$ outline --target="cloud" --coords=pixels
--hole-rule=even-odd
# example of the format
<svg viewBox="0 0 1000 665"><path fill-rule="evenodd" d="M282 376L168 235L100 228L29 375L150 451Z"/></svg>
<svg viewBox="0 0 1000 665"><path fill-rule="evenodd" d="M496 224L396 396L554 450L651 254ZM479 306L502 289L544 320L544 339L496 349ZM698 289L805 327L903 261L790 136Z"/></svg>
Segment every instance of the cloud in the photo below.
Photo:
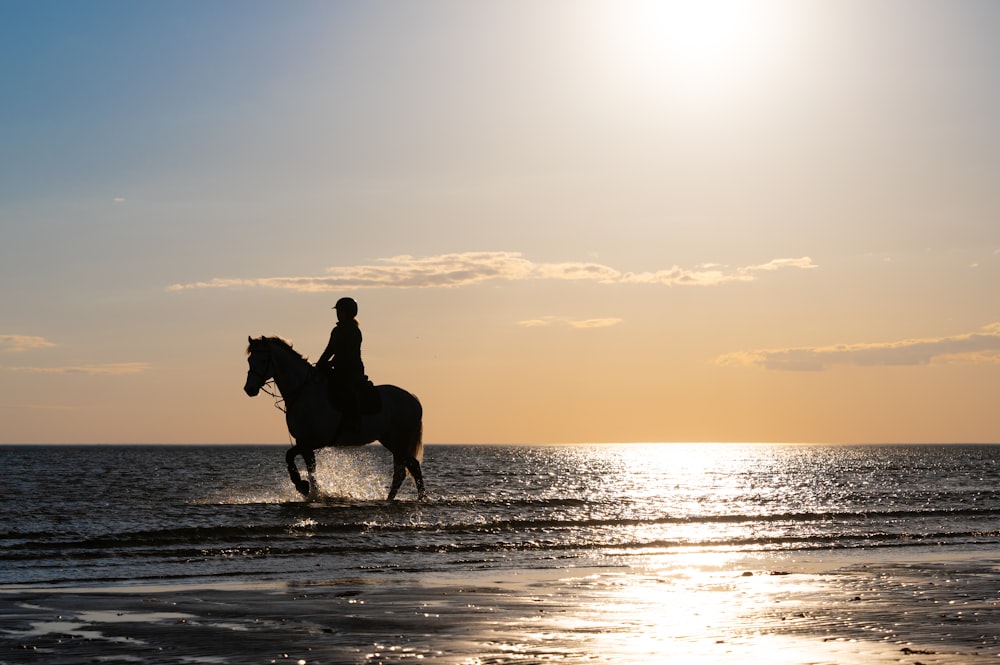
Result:
<svg viewBox="0 0 1000 665"><path fill-rule="evenodd" d="M963 363L988 364L1000 363L1000 321L986 326L977 332L947 337L920 339L910 339L892 342L844 344L819 347L805 347L737 352L723 355L716 359L717 364L725 366L755 366L774 370L797 371L819 371L835 365L872 366L912 366L917 365Z"/></svg>
<svg viewBox="0 0 1000 665"><path fill-rule="evenodd" d="M114 363L72 366L52 367L4 367L9 371L44 374L74 374L97 375L127 375L140 373L150 369L150 364L141 362L127 362L123 363Z"/></svg>
<svg viewBox="0 0 1000 665"><path fill-rule="evenodd" d="M123 204L126 203L127 199L121 196L113 198L113 203L117 205Z"/></svg>
<svg viewBox="0 0 1000 665"><path fill-rule="evenodd" d="M704 264L693 269L684 269L675 265L670 269L653 272L629 273L623 275L621 281L628 283L659 284L670 286L712 286L735 282L748 282L756 279L755 273L775 271L785 268L811 269L817 267L809 257L776 259L767 263L731 269L717 264Z"/></svg>
<svg viewBox="0 0 1000 665"><path fill-rule="evenodd" d="M577 329L600 328L613 326L622 322L621 318L599 318L580 320L574 320L566 317L552 316L548 316L538 319L534 319L519 321L518 325L525 327L545 327L555 325L565 325Z"/></svg>
<svg viewBox="0 0 1000 665"><path fill-rule="evenodd" d="M8 352L21 352L34 349L47 348L56 346L55 344L39 336L16 335L10 334L0 334L0 350Z"/></svg>
<svg viewBox="0 0 1000 665"><path fill-rule="evenodd" d="M211 288L266 288L287 289L305 292L322 292L369 288L455 288L489 281L556 280L590 281L605 284L652 284L672 286L710 286L733 282L753 281L757 273L788 268L808 269L816 267L809 257L776 259L764 264L732 268L711 263L688 270L675 265L668 269L650 272L623 272L606 265L590 262L534 263L518 252L466 252L423 257L404 255L381 259L374 265L331 267L324 275L250 278L216 278L205 281L170 285L167 290L176 291Z"/></svg>

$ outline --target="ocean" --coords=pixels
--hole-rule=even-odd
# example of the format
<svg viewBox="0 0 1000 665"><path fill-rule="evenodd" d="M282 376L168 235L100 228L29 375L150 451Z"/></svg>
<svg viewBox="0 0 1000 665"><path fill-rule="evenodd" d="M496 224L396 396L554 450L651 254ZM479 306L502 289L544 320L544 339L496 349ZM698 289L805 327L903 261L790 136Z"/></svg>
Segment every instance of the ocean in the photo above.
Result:
<svg viewBox="0 0 1000 665"><path fill-rule="evenodd" d="M417 503L409 478L397 503L384 502L392 458L378 445L354 449L330 449L319 452L320 499L305 503L290 484L283 462L284 446L0 446L5 488L0 498L0 584L114 583L143 581L284 578L309 559L309 568L389 573L398 569L418 570L599 564L647 552L741 552L903 548L965 551L1000 547L1000 446L644 445L514 446L428 445L424 464L430 499Z"/></svg>
<svg viewBox="0 0 1000 665"><path fill-rule="evenodd" d="M599 621L601 602L618 613L611 624L635 620L607 662L654 662L620 656L643 640L668 640L664 625L649 623L650 611L664 616L664 604L695 611L709 598L739 615L717 633L700 627L685 644L734 644L733 626L757 635L796 634L791 625L809 624L800 632L818 637L833 624L837 639L913 645L905 623L952 612L949 630L922 628L937 648L902 646L895 653L1000 654L996 628L1000 619L1000 445L898 445L626 444L618 445L427 445L423 465L429 498L419 502L409 478L395 503L385 502L392 457L378 445L318 453L319 494L307 502L293 489L284 466L284 446L0 446L4 485L0 498L0 591L13 599L23 590L50 593L175 588L244 588L294 585L391 590L395 584L439 599L438 616L454 599L440 589L539 581L534 593L584 623ZM516 639L487 660L478 653L496 639L422 652L443 662L595 662L594 630L558 640L561 651L519 659ZM860 603L830 609L831 616L815 625L830 584L838 603L879 597L876 615L863 614ZM754 583L786 585L766 592L769 601L748 601ZM404 658L361 658L379 644L358 647L355 662L403 662ZM22 600L22 610L8 610L7 620L29 619L36 604ZM789 591L789 578L808 575L809 590ZM25 624L5 631L23 640L32 628ZM855 618L838 625L834 616L843 610ZM776 598L784 598L786 613L777 612ZM373 595L368 608L381 607Z"/></svg>

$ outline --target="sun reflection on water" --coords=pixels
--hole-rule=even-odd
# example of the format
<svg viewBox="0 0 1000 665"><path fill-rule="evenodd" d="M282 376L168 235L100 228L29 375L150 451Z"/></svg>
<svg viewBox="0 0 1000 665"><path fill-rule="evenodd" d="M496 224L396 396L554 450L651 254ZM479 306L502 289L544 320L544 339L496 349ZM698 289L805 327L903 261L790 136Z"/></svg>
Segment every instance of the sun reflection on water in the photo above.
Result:
<svg viewBox="0 0 1000 665"><path fill-rule="evenodd" d="M803 615L796 597L819 593L821 586L813 575L787 577L782 571L747 570L745 556L735 552L675 552L668 555L647 555L642 558L642 563L623 571L603 570L565 577L560 583L566 588L561 598L575 602L573 610L537 627L536 637L547 639L554 653L563 648L578 653L613 654L618 664L674 662L729 662L737 657L743 663L774 665L813 662L859 663L884 661L862 659L847 641L822 642L781 630L787 620Z"/></svg>

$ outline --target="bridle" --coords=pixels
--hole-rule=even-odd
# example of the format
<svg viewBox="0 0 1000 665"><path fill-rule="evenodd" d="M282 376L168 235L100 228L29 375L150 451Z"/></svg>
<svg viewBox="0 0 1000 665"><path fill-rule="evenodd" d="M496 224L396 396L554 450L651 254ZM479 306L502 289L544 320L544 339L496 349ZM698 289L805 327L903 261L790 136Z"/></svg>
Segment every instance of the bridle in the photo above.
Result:
<svg viewBox="0 0 1000 665"><path fill-rule="evenodd" d="M267 374L257 369L251 364L247 374L255 376L260 379L260 387L262 388L267 382L273 378L273 374ZM273 359L269 349L267 349L267 356L265 369L269 369L273 363ZM251 347L251 356L256 349L252 348Z"/></svg>
<svg viewBox="0 0 1000 665"><path fill-rule="evenodd" d="M305 387L317 374L314 370L298 387L291 395L283 396L277 389L277 385L272 371L274 362L271 350L268 346L265 350L267 355L265 369L266 373L258 370L252 364L248 371L248 375L252 375L262 380L259 389L275 399L275 407L284 413L300 395ZM267 388L268 382L273 384L274 390ZM266 346L266 342L261 341L257 347ZM251 345L251 355L256 351Z"/></svg>

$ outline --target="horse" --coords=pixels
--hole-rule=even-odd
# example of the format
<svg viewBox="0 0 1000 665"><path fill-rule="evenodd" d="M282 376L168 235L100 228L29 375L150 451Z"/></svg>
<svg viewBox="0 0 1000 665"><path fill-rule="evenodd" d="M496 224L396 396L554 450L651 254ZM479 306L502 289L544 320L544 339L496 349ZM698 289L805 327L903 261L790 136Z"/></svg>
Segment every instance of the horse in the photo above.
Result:
<svg viewBox="0 0 1000 665"><path fill-rule="evenodd" d="M342 414L329 399L327 375L316 368L286 341L278 337L248 338L247 352L249 368L244 390L249 397L257 396L267 381L273 380L283 400L288 430L295 442L285 456L290 478L298 491L307 498L315 486L316 450L329 446L342 447L366 445L377 440L392 453L394 470L388 497L389 502L394 500L408 472L413 477L420 500L426 496L420 462L422 458L422 407L417 397L407 391L392 385L375 386L382 405L375 414L362 413L360 432L341 432ZM308 480L302 478L295 460L301 454L307 468Z"/></svg>

